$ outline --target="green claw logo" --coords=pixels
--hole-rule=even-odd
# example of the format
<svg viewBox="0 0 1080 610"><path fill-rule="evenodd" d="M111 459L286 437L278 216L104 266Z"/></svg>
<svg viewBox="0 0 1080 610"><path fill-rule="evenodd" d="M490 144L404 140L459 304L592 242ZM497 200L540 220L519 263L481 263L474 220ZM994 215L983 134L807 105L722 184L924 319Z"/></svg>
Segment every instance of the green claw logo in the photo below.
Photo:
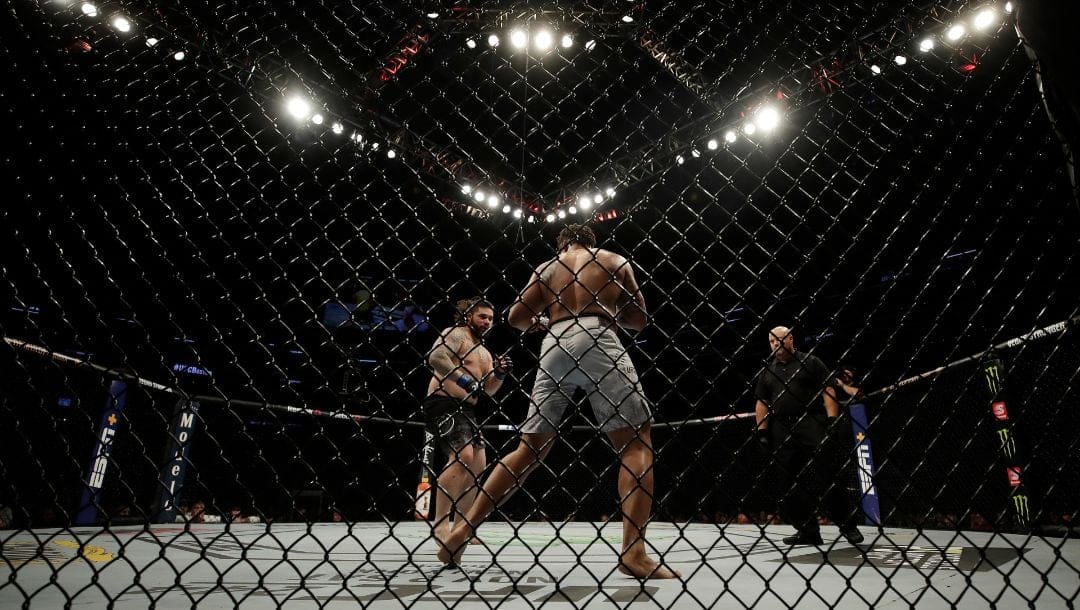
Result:
<svg viewBox="0 0 1080 610"><path fill-rule="evenodd" d="M1015 511L1021 522L1026 524L1029 520L1030 511L1028 495L1014 495L1012 498Z"/></svg>
<svg viewBox="0 0 1080 610"><path fill-rule="evenodd" d="M986 365L985 372L987 380L991 393L996 396L1001 390L1001 367L997 362Z"/></svg>
<svg viewBox="0 0 1080 610"><path fill-rule="evenodd" d="M1016 444L1015 439L1007 428L997 430L997 435L1000 443L1000 447L1006 457L1011 458L1016 454Z"/></svg>

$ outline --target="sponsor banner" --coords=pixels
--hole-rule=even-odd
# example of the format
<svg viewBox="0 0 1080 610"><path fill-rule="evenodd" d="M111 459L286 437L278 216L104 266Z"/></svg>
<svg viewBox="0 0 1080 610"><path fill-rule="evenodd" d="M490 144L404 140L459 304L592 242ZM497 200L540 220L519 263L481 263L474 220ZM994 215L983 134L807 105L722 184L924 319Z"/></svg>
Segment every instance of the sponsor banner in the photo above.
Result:
<svg viewBox="0 0 1080 610"><path fill-rule="evenodd" d="M849 406L855 443L856 465L861 495L861 503L866 525L881 525L881 515L879 499L874 481L875 469L871 444L868 434L868 420L866 406L860 403Z"/></svg>
<svg viewBox="0 0 1080 610"><path fill-rule="evenodd" d="M191 443L197 430L199 403L194 401L180 400L177 404L171 429L167 452L160 475L160 481L162 486L155 523L174 523L177 515L177 503L181 497Z"/></svg>
<svg viewBox="0 0 1080 610"><path fill-rule="evenodd" d="M111 384L104 412L97 433L97 441L92 452L87 476L84 480L81 499L74 522L75 525L93 525L96 521L101 498L101 490L104 484L114 440L119 428L121 413L126 403L127 391L127 383L117 380Z"/></svg>

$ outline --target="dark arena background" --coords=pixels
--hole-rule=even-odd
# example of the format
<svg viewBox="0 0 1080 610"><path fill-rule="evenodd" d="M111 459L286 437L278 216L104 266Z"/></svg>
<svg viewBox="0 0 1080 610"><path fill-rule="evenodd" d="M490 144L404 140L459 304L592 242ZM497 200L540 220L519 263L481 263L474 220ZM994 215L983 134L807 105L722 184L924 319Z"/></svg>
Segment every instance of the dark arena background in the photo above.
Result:
<svg viewBox="0 0 1080 610"><path fill-rule="evenodd" d="M609 605L644 607L1075 607L1080 590L1080 409L1079 212L1071 177L1068 119L1055 114L1052 73L1041 74L1015 27L1031 2L556 1L551 2L2 0L0 58L4 193L0 213L0 605L7 607L513 607ZM495 305L496 323L484 340L491 353L512 355L515 366L495 399L479 412L490 462L516 448L539 360L541 335L513 331L505 317L535 267L556 255L555 236L568 223L584 223L634 267L651 319L642 332L620 331L654 411L655 489L647 549L682 577L642 581L617 571L622 530L615 453L585 407L571 411L546 462L481 528L458 570L442 570L430 524L416 512L448 456L427 451L421 403L432 375L426 355L455 317L454 302L481 294ZM790 326L797 348L855 376L834 431L843 455L831 485L858 505L863 544L851 544L823 517L822 545L790 546L774 454L754 440L755 381L770 359L769 330ZM1056 45L1075 57L1074 39Z"/></svg>

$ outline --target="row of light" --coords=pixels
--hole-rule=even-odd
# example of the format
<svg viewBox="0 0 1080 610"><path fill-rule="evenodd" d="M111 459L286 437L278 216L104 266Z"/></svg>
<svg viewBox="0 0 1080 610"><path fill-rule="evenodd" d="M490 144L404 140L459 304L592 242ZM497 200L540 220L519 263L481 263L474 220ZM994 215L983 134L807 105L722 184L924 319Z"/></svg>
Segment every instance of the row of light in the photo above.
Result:
<svg viewBox="0 0 1080 610"><path fill-rule="evenodd" d="M970 21L970 28L975 31L984 31L997 24L999 15L994 7L986 7L976 12ZM962 22L958 22L947 28L943 36L945 40L951 43L958 43L970 33L968 25ZM919 51L927 53L933 50L936 45L935 38L928 36L920 40L918 44ZM906 56L898 54L892 59L897 66L905 66L908 60ZM883 70L879 65L873 63L870 67L871 72L876 75L881 74ZM1003 11L1007 14L1013 12L1013 2L1006 2Z"/></svg>
<svg viewBox="0 0 1080 610"><path fill-rule="evenodd" d="M547 28L543 28L531 34L527 29L517 28L510 31L507 37L512 48L519 50L523 50L530 46L530 41L534 50L545 53L554 49L556 45L556 37L559 37L558 43L561 48L566 49L572 48L576 42L572 34L566 33L560 36ZM492 33L487 36L486 41L489 47L497 49L504 41L498 34ZM468 38L465 43L468 48L473 49L477 48L478 44L474 38ZM585 50L592 50L596 44L596 40L589 40L584 43Z"/></svg>
<svg viewBox="0 0 1080 610"><path fill-rule="evenodd" d="M130 19L121 14L114 16L109 22L110 26L118 32L123 34L127 34L131 32L134 26ZM80 6L80 12L84 15L92 18L100 16L100 10L96 5L91 2L83 2ZM175 61L183 61L186 57L186 53L182 50L178 50L171 55ZM154 37L148 37L145 42L147 46L152 48L157 46L160 40Z"/></svg>

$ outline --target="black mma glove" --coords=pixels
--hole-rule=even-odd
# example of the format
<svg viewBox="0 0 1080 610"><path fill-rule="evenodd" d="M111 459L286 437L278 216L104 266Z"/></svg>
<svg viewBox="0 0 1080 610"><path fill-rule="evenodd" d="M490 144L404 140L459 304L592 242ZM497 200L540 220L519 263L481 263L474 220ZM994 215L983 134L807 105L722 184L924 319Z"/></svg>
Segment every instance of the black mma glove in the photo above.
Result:
<svg viewBox="0 0 1080 610"><path fill-rule="evenodd" d="M769 450L771 447L771 433L769 429L765 428L757 428L754 432L754 438L760 448L764 450Z"/></svg>

